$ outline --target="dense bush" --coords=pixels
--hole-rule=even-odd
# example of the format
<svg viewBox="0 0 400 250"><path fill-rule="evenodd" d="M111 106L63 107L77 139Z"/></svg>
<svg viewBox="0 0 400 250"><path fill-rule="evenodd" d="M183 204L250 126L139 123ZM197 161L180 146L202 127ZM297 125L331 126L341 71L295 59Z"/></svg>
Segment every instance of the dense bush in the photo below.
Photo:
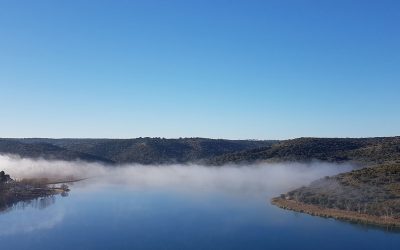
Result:
<svg viewBox="0 0 400 250"><path fill-rule="evenodd" d="M309 186L300 188L287 193L284 197L288 199L329 208L333 208L380 216L388 216L400 218L400 164L384 164L384 165L352 171L352 172L340 174L332 177L322 179L312 182Z"/></svg>
<svg viewBox="0 0 400 250"><path fill-rule="evenodd" d="M222 165L228 163L245 163L257 161L264 161L277 162L284 161L307 162L314 160L329 162L342 162L351 161L366 165L389 163L400 163L400 137L389 137L385 138L361 138L357 139L349 138L302 138L282 141L267 147L239 152L225 154L212 159L208 162L213 165Z"/></svg>

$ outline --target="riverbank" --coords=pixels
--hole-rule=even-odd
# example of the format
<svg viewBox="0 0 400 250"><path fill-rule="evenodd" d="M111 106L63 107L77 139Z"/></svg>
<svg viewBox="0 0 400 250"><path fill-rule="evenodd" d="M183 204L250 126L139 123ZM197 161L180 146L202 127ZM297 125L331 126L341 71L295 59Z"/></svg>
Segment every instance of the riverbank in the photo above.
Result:
<svg viewBox="0 0 400 250"><path fill-rule="evenodd" d="M293 200L289 200L284 198L276 197L271 200L272 204L279 207L283 209L304 213L315 216L318 216L328 218L332 218L340 220L348 221L360 224L366 224L383 227L392 228L400 228L400 218L396 218L384 216L375 216L356 212L337 209L327 208L321 207L316 205L312 205L299 202Z"/></svg>
<svg viewBox="0 0 400 250"><path fill-rule="evenodd" d="M64 183L74 182L79 180L56 181L51 181L45 178L25 179L18 181L12 179L2 171L0 174L0 211L3 211L17 203L22 202L27 202L36 199L60 194L65 197L69 191L69 187ZM62 184L57 186L56 184Z"/></svg>

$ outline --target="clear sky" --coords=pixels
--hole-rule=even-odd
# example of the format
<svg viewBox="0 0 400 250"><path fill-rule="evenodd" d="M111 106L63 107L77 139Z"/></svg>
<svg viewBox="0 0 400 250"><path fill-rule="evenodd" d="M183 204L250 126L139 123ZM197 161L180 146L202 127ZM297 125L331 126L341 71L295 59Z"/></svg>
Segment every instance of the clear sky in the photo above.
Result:
<svg viewBox="0 0 400 250"><path fill-rule="evenodd" d="M276 139L306 136L331 137L356 137L400 135L400 1L335 0L317 1L286 0L264 1L243 0L232 1L212 0L152 1L94 0L36 1L0 0L0 137L99 137L128 138L141 136Z"/></svg>

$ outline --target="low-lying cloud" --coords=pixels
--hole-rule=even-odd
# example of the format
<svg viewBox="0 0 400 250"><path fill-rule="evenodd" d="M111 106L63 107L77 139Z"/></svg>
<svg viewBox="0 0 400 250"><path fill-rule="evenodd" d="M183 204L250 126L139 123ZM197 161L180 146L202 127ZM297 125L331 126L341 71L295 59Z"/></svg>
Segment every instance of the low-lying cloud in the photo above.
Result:
<svg viewBox="0 0 400 250"><path fill-rule="evenodd" d="M124 185L141 188L176 188L186 190L197 190L202 191L215 190L245 193L267 193L275 195L309 183L315 179L343 172L349 171L354 167L349 164L335 164L316 162L308 164L296 163L282 163L276 164L268 163L237 167L237 166L228 165L221 167L212 167L196 165L169 165L163 166L133 165L108 166L96 163L56 161L50 161L42 159L23 159L15 156L5 155L0 155L0 170L3 170L14 178L36 178L40 177L57 178L63 178L67 176L73 176L77 178L90 178L83 183L88 185L92 184L101 185L108 184Z"/></svg>

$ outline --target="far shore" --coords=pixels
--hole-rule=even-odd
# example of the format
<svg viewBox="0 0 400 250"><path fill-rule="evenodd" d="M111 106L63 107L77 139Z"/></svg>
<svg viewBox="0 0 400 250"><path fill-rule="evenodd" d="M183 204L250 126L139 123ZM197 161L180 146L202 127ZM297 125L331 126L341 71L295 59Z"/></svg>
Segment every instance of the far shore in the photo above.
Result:
<svg viewBox="0 0 400 250"><path fill-rule="evenodd" d="M283 209L309 214L310 215L336 219L341 220L353 222L360 224L365 224L377 226L381 227L394 228L400 228L400 218L396 218L384 216L377 216L360 213L352 211L348 211L344 210L320 207L321 206L307 204L291 200L283 199L285 198L276 197L271 200L271 203Z"/></svg>

